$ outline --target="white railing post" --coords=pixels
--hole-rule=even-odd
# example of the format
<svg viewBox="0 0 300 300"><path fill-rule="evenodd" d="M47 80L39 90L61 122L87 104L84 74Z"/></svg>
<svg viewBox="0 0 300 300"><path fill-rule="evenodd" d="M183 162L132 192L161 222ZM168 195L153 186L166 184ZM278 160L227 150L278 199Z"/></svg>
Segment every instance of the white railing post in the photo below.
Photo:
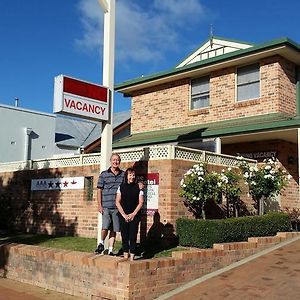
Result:
<svg viewBox="0 0 300 300"><path fill-rule="evenodd" d="M173 145L168 145L168 159L175 159L175 146Z"/></svg>

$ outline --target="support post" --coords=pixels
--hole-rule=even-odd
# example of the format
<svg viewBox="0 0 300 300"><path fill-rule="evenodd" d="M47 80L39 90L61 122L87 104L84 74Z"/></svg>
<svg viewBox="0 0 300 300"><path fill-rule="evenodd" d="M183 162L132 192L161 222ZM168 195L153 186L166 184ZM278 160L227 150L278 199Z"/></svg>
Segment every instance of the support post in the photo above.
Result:
<svg viewBox="0 0 300 300"><path fill-rule="evenodd" d="M215 147L215 151L217 154L221 154L221 139L222 138L219 137L215 138L215 144L216 142Z"/></svg>
<svg viewBox="0 0 300 300"><path fill-rule="evenodd" d="M108 121L102 123L101 144L101 152L100 167L100 171L106 170L109 166L110 162L110 158L112 151L112 124L113 120L114 76L114 68L115 46L115 0L97 0L102 9L104 13L104 30L103 53L103 86L109 87L109 102L110 112ZM101 238L102 220L102 215L98 212L98 222L97 241L98 244Z"/></svg>

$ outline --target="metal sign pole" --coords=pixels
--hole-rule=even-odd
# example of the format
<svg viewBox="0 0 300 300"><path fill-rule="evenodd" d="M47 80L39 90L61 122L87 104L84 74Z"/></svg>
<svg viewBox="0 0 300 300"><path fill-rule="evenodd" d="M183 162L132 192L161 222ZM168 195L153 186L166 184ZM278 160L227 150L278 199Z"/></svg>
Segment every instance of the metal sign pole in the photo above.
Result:
<svg viewBox="0 0 300 300"><path fill-rule="evenodd" d="M110 164L110 158L112 151L112 132L114 89L114 67L115 45L115 0L98 0L99 4L104 12L104 31L103 54L103 85L109 88L109 98L110 114L108 122L102 122L101 146L101 150L100 171L106 170ZM99 244L101 238L102 220L102 215L98 212L98 222L97 243Z"/></svg>

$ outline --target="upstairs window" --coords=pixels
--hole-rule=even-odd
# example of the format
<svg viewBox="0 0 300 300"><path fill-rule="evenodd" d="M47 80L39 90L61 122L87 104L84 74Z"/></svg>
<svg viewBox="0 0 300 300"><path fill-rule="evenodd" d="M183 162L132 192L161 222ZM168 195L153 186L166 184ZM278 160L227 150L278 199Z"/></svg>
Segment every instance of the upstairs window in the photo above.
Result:
<svg viewBox="0 0 300 300"><path fill-rule="evenodd" d="M250 99L259 98L260 96L260 71L259 64L254 64L238 68L237 71L237 101L242 101Z"/></svg>
<svg viewBox="0 0 300 300"><path fill-rule="evenodd" d="M197 109L209 107L209 77L207 76L191 80L191 109Z"/></svg>

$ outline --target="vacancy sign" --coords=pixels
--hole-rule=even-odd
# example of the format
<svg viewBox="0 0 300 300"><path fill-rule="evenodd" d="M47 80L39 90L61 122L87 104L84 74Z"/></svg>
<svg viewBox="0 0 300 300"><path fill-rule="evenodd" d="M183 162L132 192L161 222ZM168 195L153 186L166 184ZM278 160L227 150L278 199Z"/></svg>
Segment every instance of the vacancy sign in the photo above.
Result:
<svg viewBox="0 0 300 300"><path fill-rule="evenodd" d="M54 78L54 112L69 115L73 115L87 119L108 121L109 115L109 92L108 88L98 85L76 79L62 75L60 75Z"/></svg>
<svg viewBox="0 0 300 300"><path fill-rule="evenodd" d="M48 190L48 191L57 190L66 190L79 189L83 189L84 187L84 177L70 177L66 178L57 178L37 179L32 179L31 182L31 191Z"/></svg>

